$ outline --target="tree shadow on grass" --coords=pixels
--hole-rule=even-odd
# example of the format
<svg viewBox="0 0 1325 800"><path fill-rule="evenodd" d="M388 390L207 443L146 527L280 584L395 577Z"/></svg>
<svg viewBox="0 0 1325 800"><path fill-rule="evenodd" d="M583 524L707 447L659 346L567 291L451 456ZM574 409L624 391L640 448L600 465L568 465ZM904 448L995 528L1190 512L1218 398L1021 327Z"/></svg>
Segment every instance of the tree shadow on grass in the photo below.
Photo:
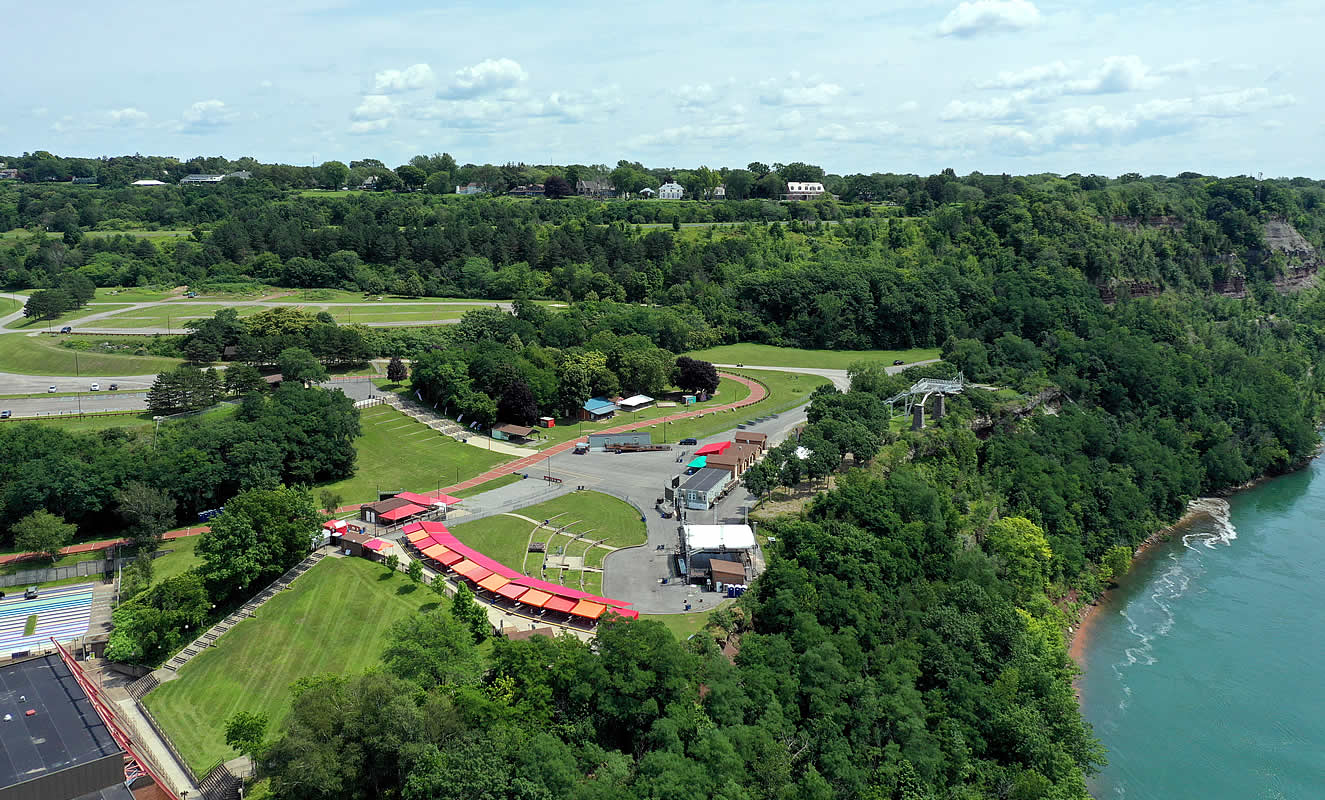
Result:
<svg viewBox="0 0 1325 800"><path fill-rule="evenodd" d="M418 585L413 583L408 583L397 588L396 593L399 595L407 595L413 593L418 589Z"/></svg>
<svg viewBox="0 0 1325 800"><path fill-rule="evenodd" d="M434 611L441 607L439 602L434 602L432 603L428 603L420 606L419 611L423 613L426 613Z"/></svg>
<svg viewBox="0 0 1325 800"><path fill-rule="evenodd" d="M387 571L381 574L380 573L378 580L381 581L387 581L391 580L394 576L394 571Z"/></svg>

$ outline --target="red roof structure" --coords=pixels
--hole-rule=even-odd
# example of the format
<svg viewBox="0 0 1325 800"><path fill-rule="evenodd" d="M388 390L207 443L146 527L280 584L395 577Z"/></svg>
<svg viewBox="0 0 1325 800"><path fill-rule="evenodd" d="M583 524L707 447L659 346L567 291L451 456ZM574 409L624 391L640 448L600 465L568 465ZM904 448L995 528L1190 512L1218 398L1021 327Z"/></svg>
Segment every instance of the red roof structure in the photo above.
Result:
<svg viewBox="0 0 1325 800"><path fill-rule="evenodd" d="M431 540L432 537L430 533L421 529L417 529L413 531L406 531L406 539L412 543L417 545L424 540Z"/></svg>
<svg viewBox="0 0 1325 800"><path fill-rule="evenodd" d="M425 557L436 560L440 560L442 556L449 552L448 548L442 545L435 543L422 549L421 552Z"/></svg>
<svg viewBox="0 0 1325 800"><path fill-rule="evenodd" d="M494 573L477 582L480 587L486 590L496 592L504 586L510 583L509 579Z"/></svg>
<svg viewBox="0 0 1325 800"><path fill-rule="evenodd" d="M363 543L365 548L376 551L380 551L386 548L388 544L387 542L379 538L375 538Z"/></svg>
<svg viewBox="0 0 1325 800"><path fill-rule="evenodd" d="M412 492L399 492L394 496L408 501L411 503L427 507L445 501L437 499L431 496Z"/></svg>
<svg viewBox="0 0 1325 800"><path fill-rule="evenodd" d="M514 583L510 583L496 590L497 594L508 599L515 600L529 591L528 588Z"/></svg>
<svg viewBox="0 0 1325 800"><path fill-rule="evenodd" d="M553 596L544 606L546 609L563 613L570 613L577 604L576 600L560 596Z"/></svg>
<svg viewBox="0 0 1325 800"><path fill-rule="evenodd" d="M519 598L519 602L536 607L545 607L546 603L553 598L553 594L536 589L532 589Z"/></svg>
<svg viewBox="0 0 1325 800"><path fill-rule="evenodd" d="M377 516L382 519L393 522L408 518L427 511L425 507L411 503L381 513Z"/></svg>
<svg viewBox="0 0 1325 800"><path fill-rule="evenodd" d="M705 445L696 450L694 456L703 456L722 453L728 448L732 446L733 442L727 441Z"/></svg>
<svg viewBox="0 0 1325 800"><path fill-rule="evenodd" d="M588 619L595 620L602 616L607 609L604 605L581 599L569 613Z"/></svg>

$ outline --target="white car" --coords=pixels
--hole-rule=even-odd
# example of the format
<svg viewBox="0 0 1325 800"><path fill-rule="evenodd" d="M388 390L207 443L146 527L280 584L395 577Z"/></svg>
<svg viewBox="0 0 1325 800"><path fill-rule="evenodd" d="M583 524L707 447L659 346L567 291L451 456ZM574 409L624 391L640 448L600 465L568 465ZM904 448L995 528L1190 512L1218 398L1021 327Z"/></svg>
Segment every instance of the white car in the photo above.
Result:
<svg viewBox="0 0 1325 800"><path fill-rule="evenodd" d="M99 391L100 387L99 383L92 383L90 386L90 391Z"/></svg>
<svg viewBox="0 0 1325 800"><path fill-rule="evenodd" d="M48 393L53 393L57 392L57 387L53 385L52 385L48 387Z"/></svg>

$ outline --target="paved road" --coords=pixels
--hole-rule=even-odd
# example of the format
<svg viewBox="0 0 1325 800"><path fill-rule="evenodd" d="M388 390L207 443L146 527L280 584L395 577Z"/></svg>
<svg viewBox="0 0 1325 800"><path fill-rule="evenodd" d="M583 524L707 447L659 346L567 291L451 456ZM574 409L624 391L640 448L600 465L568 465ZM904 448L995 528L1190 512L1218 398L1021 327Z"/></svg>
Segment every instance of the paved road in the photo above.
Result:
<svg viewBox="0 0 1325 800"><path fill-rule="evenodd" d="M145 390L151 387L157 376L155 374L145 375L80 377L72 376L35 376L23 374L0 372L0 394L24 394L46 392L49 386L57 386L57 392L87 392L92 382L99 383L104 389L111 383L116 383L121 391Z"/></svg>
<svg viewBox="0 0 1325 800"><path fill-rule="evenodd" d="M835 387L842 391L847 391L850 387L850 379L847 370L803 367L789 367L754 365L715 364L715 367L739 369L780 371L814 375L827 378L832 381ZM908 368L915 366L937 363L940 359L930 359L898 365L890 365L885 368L888 375L894 375Z"/></svg>
<svg viewBox="0 0 1325 800"><path fill-rule="evenodd" d="M76 396L61 396L46 398L22 398L0 399L0 409L11 410L15 417L33 417L62 416L110 411L143 410L147 409L145 392L114 392L85 392ZM108 384L102 383L103 388Z"/></svg>

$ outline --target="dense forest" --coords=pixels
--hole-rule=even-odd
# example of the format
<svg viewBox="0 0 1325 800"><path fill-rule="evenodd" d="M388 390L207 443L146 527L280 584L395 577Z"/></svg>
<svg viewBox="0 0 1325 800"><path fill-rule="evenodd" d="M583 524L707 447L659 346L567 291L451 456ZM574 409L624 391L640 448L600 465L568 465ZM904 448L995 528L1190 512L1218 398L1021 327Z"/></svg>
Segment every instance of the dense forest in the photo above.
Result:
<svg viewBox="0 0 1325 800"><path fill-rule="evenodd" d="M720 343L751 342L819 348L941 347L944 362L892 376L873 364L854 366L850 392L816 392L799 446L776 450L746 478L753 492L835 476L836 484L801 511L767 523L769 568L737 605L713 616L719 632L677 642L656 622L606 623L593 647L567 639L498 643L481 657L446 609L394 631L382 671L317 678L296 687L295 715L257 752L278 798L448 798L1084 798L1086 777L1104 758L1077 713L1062 635L1074 604L1094 597L1123 569L1140 541L1182 514L1187 500L1290 469L1315 452L1325 396L1325 291L1315 286L1316 249L1325 243L1325 183L1304 179L1100 176L817 175L841 198L787 204L755 198L672 202L460 197L427 189L468 176L452 159L388 192L302 194L319 176L233 162L153 167L189 171L256 166L253 179L205 187L103 188L51 184L21 161L27 182L0 187L0 228L27 228L0 245L0 269L9 288L130 285L280 286L516 300L513 314L481 308L447 329L385 332L289 314L204 320L177 347L203 360L231 344L255 367L281 361L293 347L329 361L368 354L417 358L413 386L433 401L490 417L569 407L586 392L654 386L677 377L675 355ZM3 512L11 522L41 506L75 517L113 511L111 488L138 479L170 492L181 509L207 508L216 486L248 495L353 469L323 456L355 435L357 422L332 394L283 388L271 399L246 399L236 418L177 428L158 450L108 434L57 435L35 428L0 431ZM949 414L921 432L894 432L885 400L919 376L957 374L987 386L949 400ZM237 590L232 564L228 583L176 587L194 606ZM122 232L151 226L193 231L165 246ZM142 616L167 612L170 596L145 595ZM533 299L567 302L552 312Z"/></svg>

